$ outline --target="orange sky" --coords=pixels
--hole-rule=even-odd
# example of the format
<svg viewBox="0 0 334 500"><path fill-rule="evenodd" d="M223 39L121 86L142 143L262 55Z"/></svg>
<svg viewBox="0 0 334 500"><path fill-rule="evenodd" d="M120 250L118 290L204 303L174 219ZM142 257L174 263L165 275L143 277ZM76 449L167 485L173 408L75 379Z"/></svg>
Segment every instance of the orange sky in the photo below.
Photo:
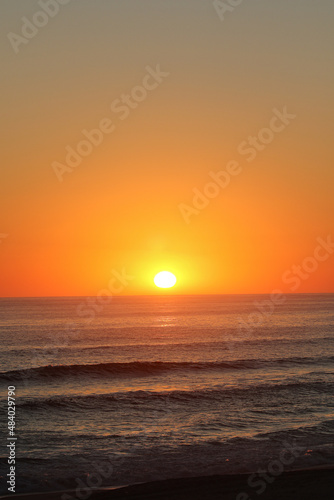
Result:
<svg viewBox="0 0 334 500"><path fill-rule="evenodd" d="M0 296L97 295L122 269L133 278L119 291L125 295L162 293L153 285L153 275L162 270L174 271L179 281L170 293L268 293L277 288L285 292L334 292L334 254L321 252L322 260L303 264L308 270L292 290L291 269L314 255L319 239L334 233L332 126L333 102L333 2L291 1L243 2L221 22L211 2L199 0L83 1L63 5L57 14L26 43L18 44L16 54L7 33L22 34L22 16L32 20L40 7L32 0L4 3L0 28L4 42L0 48L6 79L2 84L3 106L2 137L0 243L1 269ZM193 207L194 189L202 193L213 180L209 173L225 171L232 160L238 170L225 187L213 188L215 196L202 202L205 208ZM86 133L100 126L106 130L92 139L102 144L87 147L89 152L74 169L66 163L67 146L77 150ZM295 118L274 120L285 108ZM191 217L184 217L185 205L193 210ZM65 165L67 172L59 175L59 164ZM257 146L248 146L255 135ZM243 154L248 147L254 148L253 153Z"/></svg>

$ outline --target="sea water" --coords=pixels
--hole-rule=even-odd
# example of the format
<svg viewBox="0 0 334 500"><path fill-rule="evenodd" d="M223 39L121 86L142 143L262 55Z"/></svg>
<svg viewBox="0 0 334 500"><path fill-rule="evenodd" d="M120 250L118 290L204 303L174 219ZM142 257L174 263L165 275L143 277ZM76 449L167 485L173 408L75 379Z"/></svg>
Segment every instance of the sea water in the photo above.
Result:
<svg viewBox="0 0 334 500"><path fill-rule="evenodd" d="M91 298L52 298L0 299L0 320L1 336L0 359L1 408L3 435L1 446L1 495L7 492L6 477L8 466L6 419L8 386L15 386L16 418L16 492L59 490L93 485L106 487L167 478L258 471L279 464L286 469L332 464L334 459L334 294L286 295L283 301L260 312L256 305L269 297L250 295L116 297L100 306ZM257 318L251 328L249 318ZM84 314L90 304L91 314ZM281 460L283 456L290 456L286 462Z"/></svg>

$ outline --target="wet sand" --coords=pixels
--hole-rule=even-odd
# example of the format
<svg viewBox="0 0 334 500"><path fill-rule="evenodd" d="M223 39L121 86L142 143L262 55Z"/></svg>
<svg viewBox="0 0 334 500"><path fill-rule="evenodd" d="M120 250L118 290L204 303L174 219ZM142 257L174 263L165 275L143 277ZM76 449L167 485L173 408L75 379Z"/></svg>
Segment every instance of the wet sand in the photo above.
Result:
<svg viewBox="0 0 334 500"><path fill-rule="evenodd" d="M104 489L92 491L91 495L85 497L89 500L112 500L116 499L139 500L184 500L251 500L255 499L268 500L334 500L334 468L328 467L286 472L274 479L271 484L257 478L256 486L248 486L249 474L219 476L219 475L204 477L171 479L134 485L116 489ZM10 495L0 498L14 498L18 500L60 500L63 492L51 492L49 493L41 493L21 495ZM75 491L67 491L68 499L79 499ZM259 493L265 486L265 490Z"/></svg>

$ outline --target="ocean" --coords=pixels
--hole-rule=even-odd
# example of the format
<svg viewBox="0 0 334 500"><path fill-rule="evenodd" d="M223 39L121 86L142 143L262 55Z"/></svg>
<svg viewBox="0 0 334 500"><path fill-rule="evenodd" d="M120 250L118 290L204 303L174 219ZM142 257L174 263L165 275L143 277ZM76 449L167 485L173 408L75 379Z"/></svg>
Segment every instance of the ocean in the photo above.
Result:
<svg viewBox="0 0 334 500"><path fill-rule="evenodd" d="M3 436L1 440L1 494L7 494L8 456L6 422L8 386L15 386L16 418L16 492L46 491L99 486L116 486L167 478L264 471L278 472L283 459L284 470L334 464L334 294L286 295L284 303L267 304L268 296L258 295L114 297L102 304L91 298L46 298L0 299L0 318L1 336L0 359L1 409ZM251 319L259 324L249 326Z"/></svg>

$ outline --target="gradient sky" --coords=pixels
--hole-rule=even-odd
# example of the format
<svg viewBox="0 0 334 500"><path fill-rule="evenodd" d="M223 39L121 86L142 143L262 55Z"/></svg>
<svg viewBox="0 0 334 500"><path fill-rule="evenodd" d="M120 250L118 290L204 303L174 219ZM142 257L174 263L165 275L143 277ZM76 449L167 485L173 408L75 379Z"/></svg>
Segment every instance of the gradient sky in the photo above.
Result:
<svg viewBox="0 0 334 500"><path fill-rule="evenodd" d="M42 8L33 0L1 0L2 117L0 251L1 273L0 296L94 295L107 287L114 272L125 272L134 278L121 291L125 294L152 294L158 292L153 283L155 273L170 269L179 279L172 293L268 293L278 288L285 292L334 292L334 254L303 278L294 291L281 276L314 254L318 238L333 234L333 96L334 2L330 0L246 0L220 20L211 0L72 0L66 5L15 52L7 33L21 34L24 16L30 20ZM75 147L83 138L82 129L95 129L103 118L110 118L116 128L70 173L66 173L60 183L51 164L56 161L64 164L67 146ZM210 180L209 172L223 171L230 160L238 161L243 170L187 224L180 211L180 204L192 205L194 187L201 191ZM239 145L268 125L275 109L285 108L297 117L250 162L238 150ZM158 66L169 75L123 120L110 107L113 102L142 83L148 68Z"/></svg>

